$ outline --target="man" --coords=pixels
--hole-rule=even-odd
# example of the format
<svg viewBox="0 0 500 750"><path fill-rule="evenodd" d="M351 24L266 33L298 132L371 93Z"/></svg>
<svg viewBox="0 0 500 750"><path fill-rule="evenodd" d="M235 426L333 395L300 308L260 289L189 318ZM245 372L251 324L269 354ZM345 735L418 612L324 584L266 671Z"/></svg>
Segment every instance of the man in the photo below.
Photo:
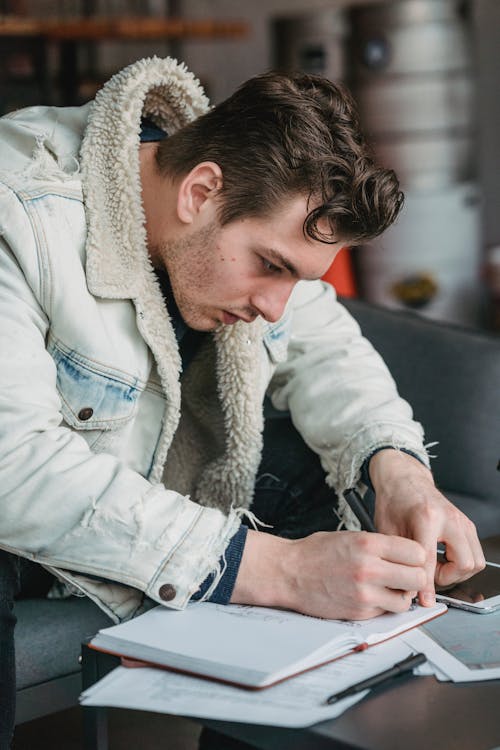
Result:
<svg viewBox="0 0 500 750"><path fill-rule="evenodd" d="M0 239L2 332L0 482L1 491L2 695L13 696L12 600L19 592L19 575L38 576L42 568L94 600L115 620L133 617L155 602L181 610L192 598L282 606L322 617L361 618L407 609L417 592L423 605L434 602L434 578L444 584L467 577L485 564L474 526L437 491L432 480L419 426L397 393L384 365L321 278L342 245L377 235L395 220L402 200L395 174L373 165L360 133L352 104L346 93L320 77L267 75L250 80L234 96L211 111L195 79L173 60L143 60L114 76L91 105L76 109L32 108L0 120ZM285 533L287 507L270 510L269 489L280 483L280 457L272 471L261 464L264 397L279 412L289 415L338 498L335 516L332 497L316 487L301 494L296 525ZM363 483L375 488L377 534L334 531L340 524L357 528L342 497L345 490ZM241 522L250 508L258 474L254 512L274 529L248 530ZM13 697L4 715L3 748L11 734ZM446 542L448 562L436 569L436 541Z"/></svg>

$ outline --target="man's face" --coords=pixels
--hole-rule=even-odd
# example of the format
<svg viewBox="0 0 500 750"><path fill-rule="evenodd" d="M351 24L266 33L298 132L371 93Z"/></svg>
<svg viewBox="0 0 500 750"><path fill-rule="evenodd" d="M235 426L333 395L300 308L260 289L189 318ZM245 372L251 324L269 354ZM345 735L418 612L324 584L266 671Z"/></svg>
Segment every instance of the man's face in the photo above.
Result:
<svg viewBox="0 0 500 750"><path fill-rule="evenodd" d="M301 196L290 200L283 209L276 211L272 218L245 218L234 221L222 227L213 215L203 226L191 229L182 237L154 247L154 254L165 265L179 310L187 325L197 330L210 331L222 324L229 325L241 320L251 322L259 315L272 323L280 318L294 286L298 280L320 278L328 269L342 244L329 245L304 237L303 224L307 214L307 200Z"/></svg>

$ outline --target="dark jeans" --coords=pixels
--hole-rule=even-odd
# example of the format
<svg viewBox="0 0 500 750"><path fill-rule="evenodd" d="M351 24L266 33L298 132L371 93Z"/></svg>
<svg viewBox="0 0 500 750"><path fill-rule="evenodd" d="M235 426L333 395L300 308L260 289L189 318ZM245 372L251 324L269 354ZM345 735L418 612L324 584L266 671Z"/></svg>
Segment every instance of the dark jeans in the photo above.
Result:
<svg viewBox="0 0 500 750"><path fill-rule="evenodd" d="M337 530L339 523L339 519L336 513L337 499L334 491L325 485L325 475L318 456L309 449L293 426L289 418L284 417L266 420L264 432L264 446L262 459L257 474L254 497L251 509L260 520L273 526L261 529L284 538L301 538L320 530L327 531Z"/></svg>
<svg viewBox="0 0 500 750"><path fill-rule="evenodd" d="M263 457L258 472L252 509L258 518L273 527L264 531L288 538L299 538L319 530L335 530L339 523L335 513L336 497L324 484L324 474L317 456L309 450L293 427L290 420L285 416L266 420ZM0 750L8 750L13 731L15 708L15 670L14 629L16 621L14 610L14 599L21 598L44 596L50 587L53 578L42 567L0 550ZM205 750L221 750L226 747L230 750L246 747L211 731L204 730L199 746Z"/></svg>
<svg viewBox="0 0 500 750"><path fill-rule="evenodd" d="M259 520L272 524L274 528L263 528L264 531L288 538L301 538L317 531L335 531L339 525L339 519L336 513L337 499L333 491L325 485L325 475L317 455L308 448L287 417L267 420L264 433L264 450L256 481L254 500L251 508ZM251 745L228 737L206 727L201 733L198 750L251 750Z"/></svg>
<svg viewBox="0 0 500 750"><path fill-rule="evenodd" d="M48 592L54 577L46 571L39 565L0 550L0 750L8 750L12 738L15 715L15 662L14 629L16 622L14 611L14 600L18 598L27 598L43 596Z"/></svg>

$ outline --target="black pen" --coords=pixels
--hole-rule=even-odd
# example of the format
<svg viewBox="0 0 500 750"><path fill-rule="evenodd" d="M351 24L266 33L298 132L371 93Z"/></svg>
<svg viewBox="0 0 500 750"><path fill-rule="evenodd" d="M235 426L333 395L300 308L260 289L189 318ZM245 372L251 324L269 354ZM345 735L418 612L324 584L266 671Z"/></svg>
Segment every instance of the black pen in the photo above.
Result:
<svg viewBox="0 0 500 750"><path fill-rule="evenodd" d="M344 492L344 498L359 521L362 529L366 531L375 532L376 530L375 526L367 510L366 509L362 499L358 492L354 489L350 489Z"/></svg>
<svg viewBox="0 0 500 750"><path fill-rule="evenodd" d="M412 670L426 661L427 657L422 653L417 653L406 658L392 667L377 674L328 697L325 703L331 705L342 699L374 687L412 671Z"/></svg>

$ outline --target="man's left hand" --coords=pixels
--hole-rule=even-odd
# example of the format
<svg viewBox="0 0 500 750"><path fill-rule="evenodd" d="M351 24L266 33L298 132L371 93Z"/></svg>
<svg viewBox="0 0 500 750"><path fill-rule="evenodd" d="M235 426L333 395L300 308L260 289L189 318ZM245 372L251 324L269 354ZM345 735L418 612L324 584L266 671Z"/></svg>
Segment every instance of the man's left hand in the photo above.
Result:
<svg viewBox="0 0 500 750"><path fill-rule="evenodd" d="M446 586L465 580L485 567L485 560L474 523L443 496L435 486L431 472L416 459L405 453L392 449L385 449L376 453L370 461L369 468L370 477L376 493L375 525L379 533L397 535L418 541L426 551L426 565L427 583L425 588L419 592L419 602L426 607L435 603L435 586ZM436 551L438 543L446 544L446 562L437 563Z"/></svg>

